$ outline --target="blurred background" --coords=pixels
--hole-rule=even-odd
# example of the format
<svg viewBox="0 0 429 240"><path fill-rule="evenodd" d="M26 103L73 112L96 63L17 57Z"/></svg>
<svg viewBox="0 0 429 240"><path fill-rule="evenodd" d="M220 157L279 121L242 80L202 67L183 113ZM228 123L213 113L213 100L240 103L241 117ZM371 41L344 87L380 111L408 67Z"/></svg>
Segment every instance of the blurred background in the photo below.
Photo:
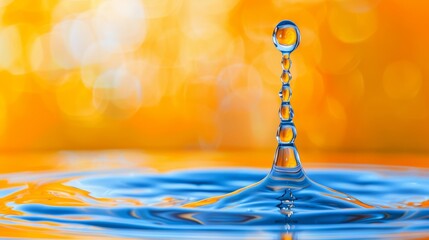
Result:
<svg viewBox="0 0 429 240"><path fill-rule="evenodd" d="M261 150L273 153L276 145L275 134L279 122L278 115L281 66L281 55L272 44L271 35L274 27L280 20L289 19L295 22L301 30L301 45L292 55L293 94L292 99L298 131L297 146L302 151L339 152L402 152L425 153L429 148L429 93L429 86L424 80L429 76L429 34L426 30L429 2L394 0L354 0L350 1L300 0L281 1L147 0L0 0L0 152L93 149L220 150Z"/></svg>

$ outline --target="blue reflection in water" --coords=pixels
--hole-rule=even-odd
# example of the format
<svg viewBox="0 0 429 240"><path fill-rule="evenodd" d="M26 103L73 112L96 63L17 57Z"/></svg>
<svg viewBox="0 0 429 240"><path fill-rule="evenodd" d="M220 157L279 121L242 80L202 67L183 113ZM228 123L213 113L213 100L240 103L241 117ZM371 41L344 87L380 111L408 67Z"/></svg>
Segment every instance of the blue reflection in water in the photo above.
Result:
<svg viewBox="0 0 429 240"><path fill-rule="evenodd" d="M337 169L333 170L310 170L307 174L314 181L352 195L368 205L354 207L353 205L339 207L331 204L340 202L336 196L331 196L322 191L308 191L303 195L293 194L287 189L275 199L266 197L273 195L256 194L245 201L219 208L187 208L181 206L199 200L228 193L261 180L270 183L270 179L264 178L266 170L242 169L221 169L215 170L181 171L159 174L134 171L113 172L69 173L46 179L46 175L32 175L32 184L37 183L39 188L45 194L40 201L35 197L31 200L22 200L25 194L26 176L17 174L2 177L22 186L1 190L6 206L17 213L2 213L1 223L44 227L62 231L67 235L80 234L99 236L166 238L198 239L202 237L209 239L228 238L277 239L286 233L288 237L304 239L381 238L403 237L426 234L429 230L429 209L424 207L424 202L429 199L429 177L424 171L416 169L405 169L408 171L356 170ZM45 195L64 201L51 205ZM353 229L353 235L343 235ZM224 203L218 202L218 206Z"/></svg>

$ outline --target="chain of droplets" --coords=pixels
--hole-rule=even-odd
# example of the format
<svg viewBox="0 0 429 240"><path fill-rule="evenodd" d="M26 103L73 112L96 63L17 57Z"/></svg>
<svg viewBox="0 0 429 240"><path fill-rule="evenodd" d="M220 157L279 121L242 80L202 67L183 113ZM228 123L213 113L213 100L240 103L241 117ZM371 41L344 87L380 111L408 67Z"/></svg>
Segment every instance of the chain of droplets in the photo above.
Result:
<svg viewBox="0 0 429 240"><path fill-rule="evenodd" d="M282 87L279 93L281 100L281 105L279 110L280 122L279 128L277 132L277 139L279 146L288 146L288 145L292 147L294 145L294 141L296 137L296 130L295 126L293 122L293 117L294 113L290 103L290 100L292 93L290 85L291 77L290 69L291 65L290 54L288 53L284 53L282 59L282 67L283 71L280 78L282 83Z"/></svg>
<svg viewBox="0 0 429 240"><path fill-rule="evenodd" d="M282 83L282 87L279 95L281 99L281 103L279 111L280 123L276 136L278 143L274 163L274 169L292 169L296 170L301 168L301 166L298 153L294 144L296 136L296 129L293 121L294 113L290 103L290 100L292 93L290 85L291 77L290 69L291 65L290 54L298 47L300 40L300 34L298 28L293 22L286 20L279 23L274 30L273 35L273 42L276 47L282 54L282 74L280 78Z"/></svg>
<svg viewBox="0 0 429 240"><path fill-rule="evenodd" d="M275 161L274 163L276 167L289 168L299 168L300 166L299 156L294 143L296 136L296 128L293 121L294 112L291 106L290 100L292 93L290 84L291 78L290 68L291 66L290 53L283 53L282 60L282 66L283 70L280 78L282 83L282 87L279 93L281 103L279 111L280 123L278 128L276 137L278 142L278 146L276 152Z"/></svg>

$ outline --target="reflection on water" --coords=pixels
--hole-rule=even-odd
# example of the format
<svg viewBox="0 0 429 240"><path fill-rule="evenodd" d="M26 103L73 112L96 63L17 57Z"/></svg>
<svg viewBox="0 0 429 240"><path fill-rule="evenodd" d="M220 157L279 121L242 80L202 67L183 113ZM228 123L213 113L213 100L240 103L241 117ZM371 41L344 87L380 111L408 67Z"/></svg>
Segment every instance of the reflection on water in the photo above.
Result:
<svg viewBox="0 0 429 240"><path fill-rule="evenodd" d="M238 202L233 207L216 209L186 206L200 200L229 193L259 181L271 181L265 177L266 170L261 169L229 168L201 170L179 170L162 173L141 166L137 169L135 161L127 161L117 156L104 161L99 167L90 167L81 170L71 167L65 170L63 166L46 171L36 170L2 174L0 180L0 237L76 238L87 237L112 238L139 237L165 239L170 237L188 239L199 239L203 236L208 239L230 238L239 239L329 239L344 238L351 229L355 238L401 238L426 235L429 229L429 176L426 169L400 167L387 170L369 165L338 165L336 169L328 168L311 169L307 171L308 177L316 182L353 196L361 203L367 204L360 207L345 207L340 209L331 205L338 196L326 195L322 192L315 192L311 195L292 194L287 189L275 199L268 199L262 194L248 195L253 201ZM77 166L95 159L96 155L81 156L82 162L76 160ZM150 162L150 157L141 158L141 162ZM119 168L116 161L122 161L125 167ZM188 159L195 159L195 155L190 154Z"/></svg>

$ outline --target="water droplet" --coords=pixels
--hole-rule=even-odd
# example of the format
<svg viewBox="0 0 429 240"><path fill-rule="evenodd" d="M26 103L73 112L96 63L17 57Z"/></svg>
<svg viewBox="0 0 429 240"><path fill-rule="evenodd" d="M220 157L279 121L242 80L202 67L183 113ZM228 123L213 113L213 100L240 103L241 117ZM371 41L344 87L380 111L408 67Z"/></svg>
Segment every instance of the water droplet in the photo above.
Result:
<svg viewBox="0 0 429 240"><path fill-rule="evenodd" d="M282 62L281 62L283 70L288 71L289 71L289 70L291 66L291 60L290 62L289 54L284 54L282 60Z"/></svg>
<svg viewBox="0 0 429 240"><path fill-rule="evenodd" d="M297 27L293 22L286 20L285 20L281 22L275 27L273 34L273 40L274 44L278 50L282 52L283 54L292 52L299 45L300 39L300 35L299 31Z"/></svg>
<svg viewBox="0 0 429 240"><path fill-rule="evenodd" d="M294 125L293 124L280 124L277 134L277 139L279 144L288 144L293 143L296 137L296 129Z"/></svg>
<svg viewBox="0 0 429 240"><path fill-rule="evenodd" d="M281 98L283 102L287 102L289 101L292 94L290 86L285 84L286 85L283 85L282 89L279 93L279 95Z"/></svg>
<svg viewBox="0 0 429 240"><path fill-rule="evenodd" d="M281 76L280 78L282 82L282 83L287 84L289 83L291 79L291 75L289 71L283 71Z"/></svg>
<svg viewBox="0 0 429 240"><path fill-rule="evenodd" d="M282 103L282 104L279 111L279 115L281 119L281 121L291 121L293 117L293 110L289 103Z"/></svg>

